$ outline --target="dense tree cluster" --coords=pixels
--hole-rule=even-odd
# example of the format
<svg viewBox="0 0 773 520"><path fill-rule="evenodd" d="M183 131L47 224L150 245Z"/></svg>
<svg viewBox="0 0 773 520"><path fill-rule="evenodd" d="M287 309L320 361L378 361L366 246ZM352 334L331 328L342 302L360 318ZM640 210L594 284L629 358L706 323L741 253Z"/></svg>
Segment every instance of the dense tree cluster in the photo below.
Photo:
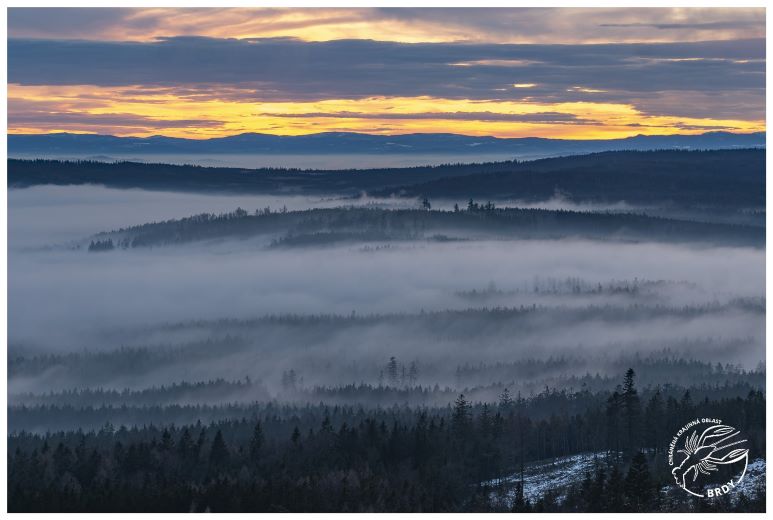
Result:
<svg viewBox="0 0 773 520"><path fill-rule="evenodd" d="M612 342L603 350L619 353L611 356L593 355L589 351L570 355L567 350L558 350L554 357L541 357L513 339L542 332L547 324L559 323L568 329L595 319L614 327L649 326L664 320L711 320L742 313L755 317L765 316L765 301L741 300L724 303L676 307L663 305L589 306L528 306L437 311L414 314L280 315L241 320L194 321L143 327L136 331L138 342L128 341L129 347L49 354L20 353L12 344L8 362L9 382L42 380L47 388L71 388L87 382L92 389L121 387L117 380L148 386L170 381L168 374L185 374L223 359L238 360L228 371L229 381L253 378L248 391L229 390L224 385L222 394L212 391L212 395L242 394L251 399L263 399L257 379L282 388L281 373L295 369L297 383L303 377L305 389L360 381L368 399L383 397L382 405L400 398L399 394L367 391L367 385L389 384L388 351L397 357L396 379L428 388L436 384L475 391L474 399L483 399L497 385L519 384L511 389L529 394L545 385L598 390L610 388L609 376L632 366L642 375L643 385L671 384L686 386L722 384L731 391L738 385L760 385L764 379L764 369L746 371L701 360L685 359L681 352L736 350L749 346L744 338L676 340L658 343L660 349L651 354L624 353L625 343ZM384 357L360 353L348 360L332 360L324 352L326 345L372 337L372 331L378 329L397 341L414 345L433 345L440 338L453 338L451 345L513 345L514 353L503 360L498 354L485 355L466 349L449 358L437 357L430 361L427 353L391 350L388 340L378 343ZM74 401L66 397L38 395L35 399L21 395L21 403L65 404ZM256 367L254 362L238 363L239 359L253 359L283 348L283 357ZM357 398L352 392L318 390L336 402L356 402ZM167 388L167 399L178 401L185 391L202 398L207 390ZM113 405L123 396L103 393L93 397ZM433 395L415 391L420 402L436 403ZM257 373L256 368L276 367L264 373ZM207 338L180 342L173 338ZM208 373L204 378L224 377L217 373ZM318 354L310 357L310 349L316 345ZM146 341L150 337L161 338L159 343ZM11 403L17 392L11 386Z"/></svg>
<svg viewBox="0 0 773 520"><path fill-rule="evenodd" d="M252 169L142 163L121 161L115 162L104 162L84 160L66 161L40 159L30 160L8 159L8 187L25 187L42 184L64 185L97 184L118 188L136 188L198 192L285 193L289 190L300 193L324 193L357 195L363 192L415 182L474 173L508 171L521 165L518 161L507 161L494 163L452 164L414 167L336 170L302 170L290 168L268 168Z"/></svg>
<svg viewBox="0 0 773 520"><path fill-rule="evenodd" d="M229 381L219 378L211 381L173 383L134 390L130 389L117 390L109 388L91 387L39 394L31 393L14 394L11 401L15 404L31 406L44 405L57 405L86 407L91 406L119 406L123 405L138 406L160 404L162 405L195 402L203 405L237 400L241 396L250 399L270 399L270 394L262 385L247 379L236 381Z"/></svg>
<svg viewBox="0 0 773 520"><path fill-rule="evenodd" d="M646 205L672 203L684 207L707 206L741 208L764 208L765 152L762 148L706 151L615 151L544 159L526 162L512 161L477 164L452 164L422 167L327 171L306 171L268 168L253 170L123 162L108 163L88 161L8 160L8 186L21 187L39 184L102 184L110 187L202 191L285 193L289 190L301 193L328 193L357 195L364 191L377 196L401 195L405 196L465 200L470 197L496 199L544 200L559 194L573 201L622 201Z"/></svg>
<svg viewBox="0 0 773 520"><path fill-rule="evenodd" d="M686 498L661 501L658 490L672 478L663 456L672 432L691 418L705 416L720 417L744 431L753 454L764 455L765 399L761 391L751 391L745 398L693 400L689 392L679 396L652 393L644 400L636 388L634 371L628 371L618 392L587 395L587 404L579 409L570 404L577 397L566 392L546 396L526 399L504 391L497 403L473 403L460 394L448 408L396 407L391 409L310 405L290 409L268 405L252 416L203 424L117 427L107 424L97 431L72 431L42 434L19 433L9 436L9 509L13 511L490 511L504 507L493 498L498 489L486 483L516 471L524 463L581 453L607 454L600 465L560 502L549 495L534 504L517 499L506 507L516 510L621 511L678 510L693 507ZM764 498L745 497L743 501L709 504L719 510L762 510L764 502Z"/></svg>
<svg viewBox="0 0 773 520"><path fill-rule="evenodd" d="M723 150L702 152L660 151L652 152L612 152L547 159L522 163L498 171L478 172L460 176L451 176L378 191L375 195L397 195L438 199L482 198L533 201L546 200L556 196L576 202L607 202L624 201L638 205L669 204L685 207L712 206L726 208L763 208L765 203L764 176L764 150Z"/></svg>
<svg viewBox="0 0 773 520"><path fill-rule="evenodd" d="M115 247L112 239L108 239L102 240L91 241L88 247L88 251L91 252L109 251L114 249Z"/></svg>
<svg viewBox="0 0 773 520"><path fill-rule="evenodd" d="M654 217L632 213L610 213L518 208L497 208L490 202L482 205L470 200L465 211L441 211L424 209L400 210L348 207L273 212L269 210L258 210L252 214L240 208L235 211L218 215L202 214L176 220L150 223L96 235L95 240L115 240L117 247L126 248L170 245L214 239L263 237L275 246L312 246L343 242L364 242L398 240L428 240L438 236L462 239L557 239L571 237L594 239L678 241L683 242L712 242L726 244L761 246L764 242L764 228L749 225L710 223Z"/></svg>

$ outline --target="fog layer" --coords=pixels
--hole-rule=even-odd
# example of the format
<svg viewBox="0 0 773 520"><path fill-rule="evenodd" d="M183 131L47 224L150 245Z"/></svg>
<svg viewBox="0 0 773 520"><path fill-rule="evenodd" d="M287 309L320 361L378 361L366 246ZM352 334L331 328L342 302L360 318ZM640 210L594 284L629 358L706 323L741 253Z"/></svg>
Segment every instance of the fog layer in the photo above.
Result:
<svg viewBox="0 0 773 520"><path fill-rule="evenodd" d="M754 367L764 359L764 251L758 248L694 246L661 243L575 240L484 240L472 242L406 242L267 249L249 240L225 240L172 247L144 248L98 253L53 246L102 230L201 212L231 211L235 206L299 209L340 205L342 200L301 197L232 197L112 190L87 186L12 190L9 196L9 347L11 356L26 358L46 353L87 355L67 361L49 361L10 375L11 392L39 392L97 385L107 388L141 388L178 381L205 381L215 378L261 380L260 395L281 395L280 374L290 370L303 375L306 385L377 384L390 357L422 367L419 383L455 385L454 372L460 365L510 363L529 358L575 356L587 360L600 356L650 354L668 349L669 355ZM151 357L171 352L149 364L127 369L118 354L123 347L147 349ZM375 201L363 198L357 203L411 205L415 200ZM103 368L95 369L89 355L105 352ZM277 322L263 317L285 315L300 316ZM326 325L301 317L326 315Z"/></svg>

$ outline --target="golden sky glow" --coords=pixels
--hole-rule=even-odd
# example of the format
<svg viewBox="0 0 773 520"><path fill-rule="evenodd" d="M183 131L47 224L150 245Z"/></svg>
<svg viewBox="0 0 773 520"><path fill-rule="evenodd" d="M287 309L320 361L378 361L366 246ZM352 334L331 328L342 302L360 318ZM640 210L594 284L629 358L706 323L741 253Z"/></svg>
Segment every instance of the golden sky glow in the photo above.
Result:
<svg viewBox="0 0 773 520"><path fill-rule="evenodd" d="M202 139L251 132L293 135L338 131L395 134L423 132L514 137L532 136L575 139L618 138L636 135L696 134L711 131L752 132L765 130L765 10L757 8L525 8L491 9L262 8L30 9L9 9L8 72L8 128L13 133L73 132L139 136L160 135Z"/></svg>
<svg viewBox="0 0 773 520"><path fill-rule="evenodd" d="M156 92L145 87L115 88L84 86L29 86L9 85L9 105L12 114L32 107L53 115L84 116L72 124L56 124L57 117L52 118L53 126L27 125L9 119L9 131L14 133L73 132L104 133L100 117L111 117L112 134L143 136L159 134L176 137L203 138L252 132L294 135L331 131L350 131L386 134L424 132L446 132L507 137L539 136L574 139L617 138L641 134L697 134L714 128L743 132L764 131L765 120L751 121L644 115L630 104L584 102L554 103L477 100L459 100L425 97L376 97L354 100L343 99L308 102L257 102L211 99L199 100L176 96L161 88ZM546 113L547 122L503 120L510 116L532 116ZM551 120L551 113L574 118L564 121ZM123 127L117 124L123 117L128 121Z"/></svg>

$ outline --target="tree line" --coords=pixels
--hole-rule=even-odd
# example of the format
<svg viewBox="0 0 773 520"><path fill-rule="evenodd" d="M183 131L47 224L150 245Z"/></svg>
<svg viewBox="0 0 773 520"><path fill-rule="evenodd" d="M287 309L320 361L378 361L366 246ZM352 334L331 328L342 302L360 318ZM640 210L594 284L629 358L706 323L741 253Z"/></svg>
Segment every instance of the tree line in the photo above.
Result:
<svg viewBox="0 0 773 520"><path fill-rule="evenodd" d="M235 211L217 215L206 213L180 219L149 223L95 235L91 240L102 241L112 240L117 248L166 246L220 238L240 239L263 236L274 240L274 245L313 245L350 241L426 240L438 235L460 239L490 239L492 235L507 239L558 239L568 237L595 239L657 240L662 241L713 242L727 244L760 245L764 243L764 228L739 224L711 223L648 216L644 214L513 208L498 208L491 202L481 204L470 199L467 209L448 211L425 209L388 209L355 207L321 208L292 211L273 211L259 208L253 213L238 207Z"/></svg>
<svg viewBox="0 0 773 520"><path fill-rule="evenodd" d="M681 207L709 206L731 208L764 208L765 152L760 149L693 151L660 150L652 151L615 151L535 160L358 170L302 170L274 168L252 169L118 162L34 160L8 159L8 187L23 187L41 184L67 185L80 184L101 184L109 187L218 192L285 193L290 190L300 193L329 193L358 195L364 191L374 196L397 196L455 199L464 200L468 197L531 200L546 200L559 194L573 201L625 201L637 204L675 204Z"/></svg>
<svg viewBox="0 0 773 520"><path fill-rule="evenodd" d="M546 403L504 391L497 402L474 403L461 394L447 408L395 407L388 409L310 405L283 414L275 405L258 414L203 424L115 427L108 423L97 431L65 431L42 434L20 433L9 436L9 511L332 511L501 511L501 503L493 499L498 489L489 484L532 462L582 453L597 453L604 461L581 484L587 492L566 491L563 501L549 495L537 501L515 500L507 507L516 510L594 511L664 511L694 507L686 496L663 501L658 491L672 480L664 455L670 438L680 426L694 417L716 416L744 431L754 456L764 456L765 398L762 391L751 391L746 397L695 400L689 391L677 396L656 391L644 399L637 390L634 371L629 370L617 391L589 395L586 408L574 408L572 394L554 395L550 414L540 416L532 412ZM763 510L765 497L745 497L743 501L710 503L717 510Z"/></svg>

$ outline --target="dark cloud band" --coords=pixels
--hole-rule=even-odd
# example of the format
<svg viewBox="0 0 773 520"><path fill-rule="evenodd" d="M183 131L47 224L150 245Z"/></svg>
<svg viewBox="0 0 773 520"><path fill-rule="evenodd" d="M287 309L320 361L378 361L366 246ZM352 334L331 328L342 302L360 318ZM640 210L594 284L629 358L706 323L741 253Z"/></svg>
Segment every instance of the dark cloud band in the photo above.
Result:
<svg viewBox="0 0 773 520"><path fill-rule="evenodd" d="M690 108L688 93L695 93L697 99L713 94L729 103L734 95L744 102L719 110L740 119L764 119L765 69L765 43L764 39L686 43L570 45L441 43L437 44L415 44L361 40L310 42L284 38L235 40L194 37L174 37L152 42L124 42L11 39L8 43L8 82L26 85L77 85L167 87L184 95L256 101L287 101L364 98L373 96L400 97L426 96L461 99L516 100L553 103L566 101L627 102L636 98L639 108L647 112L648 100L662 106L664 91L683 99L679 103L685 116L706 112L698 103ZM525 83L529 88L514 88Z"/></svg>
<svg viewBox="0 0 773 520"><path fill-rule="evenodd" d="M491 89L515 83L535 83L545 88L580 86L598 90L615 88L637 91L685 89L764 88L765 40L722 41L694 43L589 45L429 44L412 44L363 40L342 40L326 42L306 42L290 39L250 39L246 40L177 37L149 43L35 40L11 39L8 45L10 82L24 84L163 85L193 83L255 83L308 96L320 89L337 91L349 95L391 95L428 90L457 94L491 94ZM501 64L485 64L485 60L500 60Z"/></svg>

